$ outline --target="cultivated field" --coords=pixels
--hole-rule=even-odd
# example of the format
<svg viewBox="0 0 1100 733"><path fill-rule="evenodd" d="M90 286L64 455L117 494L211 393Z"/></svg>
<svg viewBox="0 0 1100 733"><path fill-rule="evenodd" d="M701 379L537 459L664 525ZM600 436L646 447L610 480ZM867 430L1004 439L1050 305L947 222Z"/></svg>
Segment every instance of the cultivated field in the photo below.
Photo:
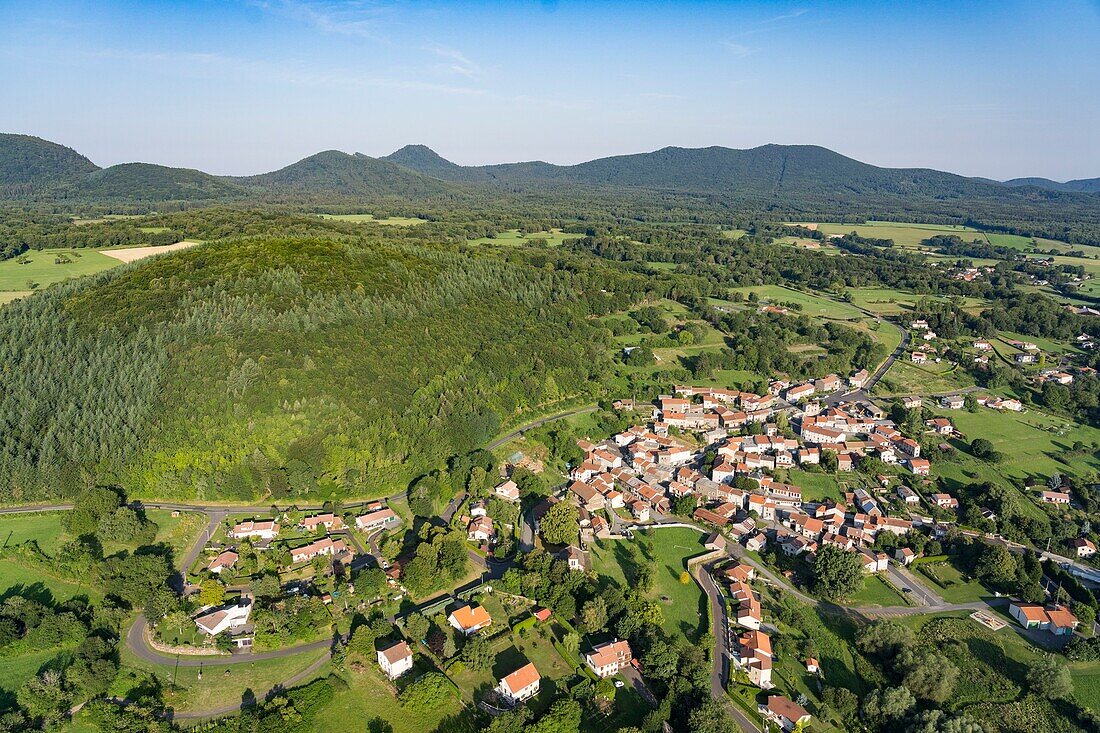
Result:
<svg viewBox="0 0 1100 733"><path fill-rule="evenodd" d="M189 248L197 245L202 242L190 240L185 240L175 244L158 246L115 248L98 250L103 254L125 263L133 262L146 257Z"/></svg>

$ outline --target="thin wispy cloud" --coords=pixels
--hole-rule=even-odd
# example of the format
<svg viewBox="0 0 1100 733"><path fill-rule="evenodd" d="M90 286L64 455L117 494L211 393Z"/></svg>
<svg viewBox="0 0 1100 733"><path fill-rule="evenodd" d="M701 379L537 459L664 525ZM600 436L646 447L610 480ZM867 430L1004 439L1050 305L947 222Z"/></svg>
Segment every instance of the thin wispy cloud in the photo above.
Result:
<svg viewBox="0 0 1100 733"><path fill-rule="evenodd" d="M426 49L447 62L442 65L443 69L469 78L473 78L481 73L480 67L460 51L441 45L431 45Z"/></svg>
<svg viewBox="0 0 1100 733"><path fill-rule="evenodd" d="M249 4L267 11L278 13L305 23L322 32L362 38L377 41L386 41L385 35L381 33L381 25L389 9L381 3L356 1L342 2L327 0L254 0Z"/></svg>
<svg viewBox="0 0 1100 733"><path fill-rule="evenodd" d="M757 50L746 45L731 41L727 41L722 45L734 56L738 58L742 58L752 54Z"/></svg>
<svg viewBox="0 0 1100 733"><path fill-rule="evenodd" d="M798 18L809 12L809 9L803 8L802 9L798 9L763 20L760 24L768 24L777 23Z"/></svg>
<svg viewBox="0 0 1100 733"><path fill-rule="evenodd" d="M241 58L215 53L163 51L153 52L139 52L111 49L104 49L90 53L90 57L145 64L160 64L172 73L197 74L214 72L220 75L230 74L239 77L253 78L259 83L274 81L294 85L342 90L355 89L397 89L459 95L484 96L485 90L468 86L437 83L409 76L360 74L346 69L323 69L292 61L276 62Z"/></svg>

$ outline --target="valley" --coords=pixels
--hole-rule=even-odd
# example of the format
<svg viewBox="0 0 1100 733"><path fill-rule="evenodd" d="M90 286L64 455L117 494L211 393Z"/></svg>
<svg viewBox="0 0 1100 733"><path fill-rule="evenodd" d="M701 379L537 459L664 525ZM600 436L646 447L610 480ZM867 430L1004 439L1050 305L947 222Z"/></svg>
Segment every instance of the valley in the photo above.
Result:
<svg viewBox="0 0 1100 733"><path fill-rule="evenodd" d="M312 731L633 730L797 725L812 732L912 730L920 720L999 731L1087 729L1094 719L1097 587L1094 520L1100 455L1093 243L993 231L992 226L874 219L847 224L700 203L697 193L641 188L631 179L575 196L571 215L559 213L563 192L600 168L454 170L420 152L384 162L329 151L264 176L151 183L156 167L66 180L88 196L61 210L6 210L2 219L0 350L5 376L0 405L0 709L26 729L207 729L235 732L250 723ZM134 184L151 192L135 213L106 212L100 197ZM545 178L522 203L481 178ZM179 211L154 198L188 190L215 196ZM349 206L348 185L385 189L376 202ZM657 200L686 208L652 217ZM665 165L693 158L662 152Z"/></svg>

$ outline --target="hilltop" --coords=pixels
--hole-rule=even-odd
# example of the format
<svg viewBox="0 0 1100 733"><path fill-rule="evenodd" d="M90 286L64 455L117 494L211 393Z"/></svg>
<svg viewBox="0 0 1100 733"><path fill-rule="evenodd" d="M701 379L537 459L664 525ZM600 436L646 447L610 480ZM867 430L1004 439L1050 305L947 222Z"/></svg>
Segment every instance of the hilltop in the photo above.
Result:
<svg viewBox="0 0 1100 733"><path fill-rule="evenodd" d="M900 169L884 168L864 163L819 146L770 144L750 149L734 149L717 146L702 148L667 147L652 152L601 158L570 166L559 166L539 161L467 167L452 163L423 145L407 146L383 158L431 176L454 181L493 181L509 183L581 183L596 186L663 188L712 193L729 193L796 199L800 197L831 197L839 199L854 195L875 195L957 197L1012 196L1020 193L1005 189L1016 187L924 168Z"/></svg>
<svg viewBox="0 0 1100 733"><path fill-rule="evenodd" d="M312 195L325 194L342 197L422 197L447 193L448 187L439 181L405 167L357 153L349 154L334 149L315 154L274 172L231 179L244 185L270 192L287 193L300 193Z"/></svg>
<svg viewBox="0 0 1100 733"><path fill-rule="evenodd" d="M1049 190L1086 193L1100 193L1100 178L1082 179L1061 182L1039 177L1026 177L1004 181L1005 185L1014 187L1023 186L1030 186Z"/></svg>
<svg viewBox="0 0 1100 733"><path fill-rule="evenodd" d="M79 179L59 186L56 190L57 196L100 200L155 201L179 200L183 201L220 200L242 197L246 192L240 187L198 170L169 167L145 163L127 163L95 171Z"/></svg>
<svg viewBox="0 0 1100 733"><path fill-rule="evenodd" d="M58 286L0 309L0 356L8 373L0 400L0 424L8 425L0 451L0 501L72 494L84 472L102 482L121 482L140 495L245 500L264 497L364 495L404 489L409 481L453 455L476 449L526 413L591 388L607 358L604 332L587 319L589 299L606 301L607 279L583 277L490 257L344 236L340 238L255 239L209 244Z"/></svg>
<svg viewBox="0 0 1100 733"><path fill-rule="evenodd" d="M0 190L22 186L42 187L69 180L91 173L99 169L92 161L70 148L33 136L0 133Z"/></svg>

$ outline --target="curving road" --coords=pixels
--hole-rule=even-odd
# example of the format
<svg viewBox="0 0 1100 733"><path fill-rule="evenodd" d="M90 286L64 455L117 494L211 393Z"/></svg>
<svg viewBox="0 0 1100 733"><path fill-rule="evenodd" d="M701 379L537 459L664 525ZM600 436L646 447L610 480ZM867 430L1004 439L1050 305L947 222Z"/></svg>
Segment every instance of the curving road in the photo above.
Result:
<svg viewBox="0 0 1100 733"><path fill-rule="evenodd" d="M486 446L486 450L493 450L497 448L511 440L521 436L530 430L552 422L577 415L590 413L599 410L598 406L592 405L581 408L574 409L536 420L521 427L495 440Z"/></svg>

